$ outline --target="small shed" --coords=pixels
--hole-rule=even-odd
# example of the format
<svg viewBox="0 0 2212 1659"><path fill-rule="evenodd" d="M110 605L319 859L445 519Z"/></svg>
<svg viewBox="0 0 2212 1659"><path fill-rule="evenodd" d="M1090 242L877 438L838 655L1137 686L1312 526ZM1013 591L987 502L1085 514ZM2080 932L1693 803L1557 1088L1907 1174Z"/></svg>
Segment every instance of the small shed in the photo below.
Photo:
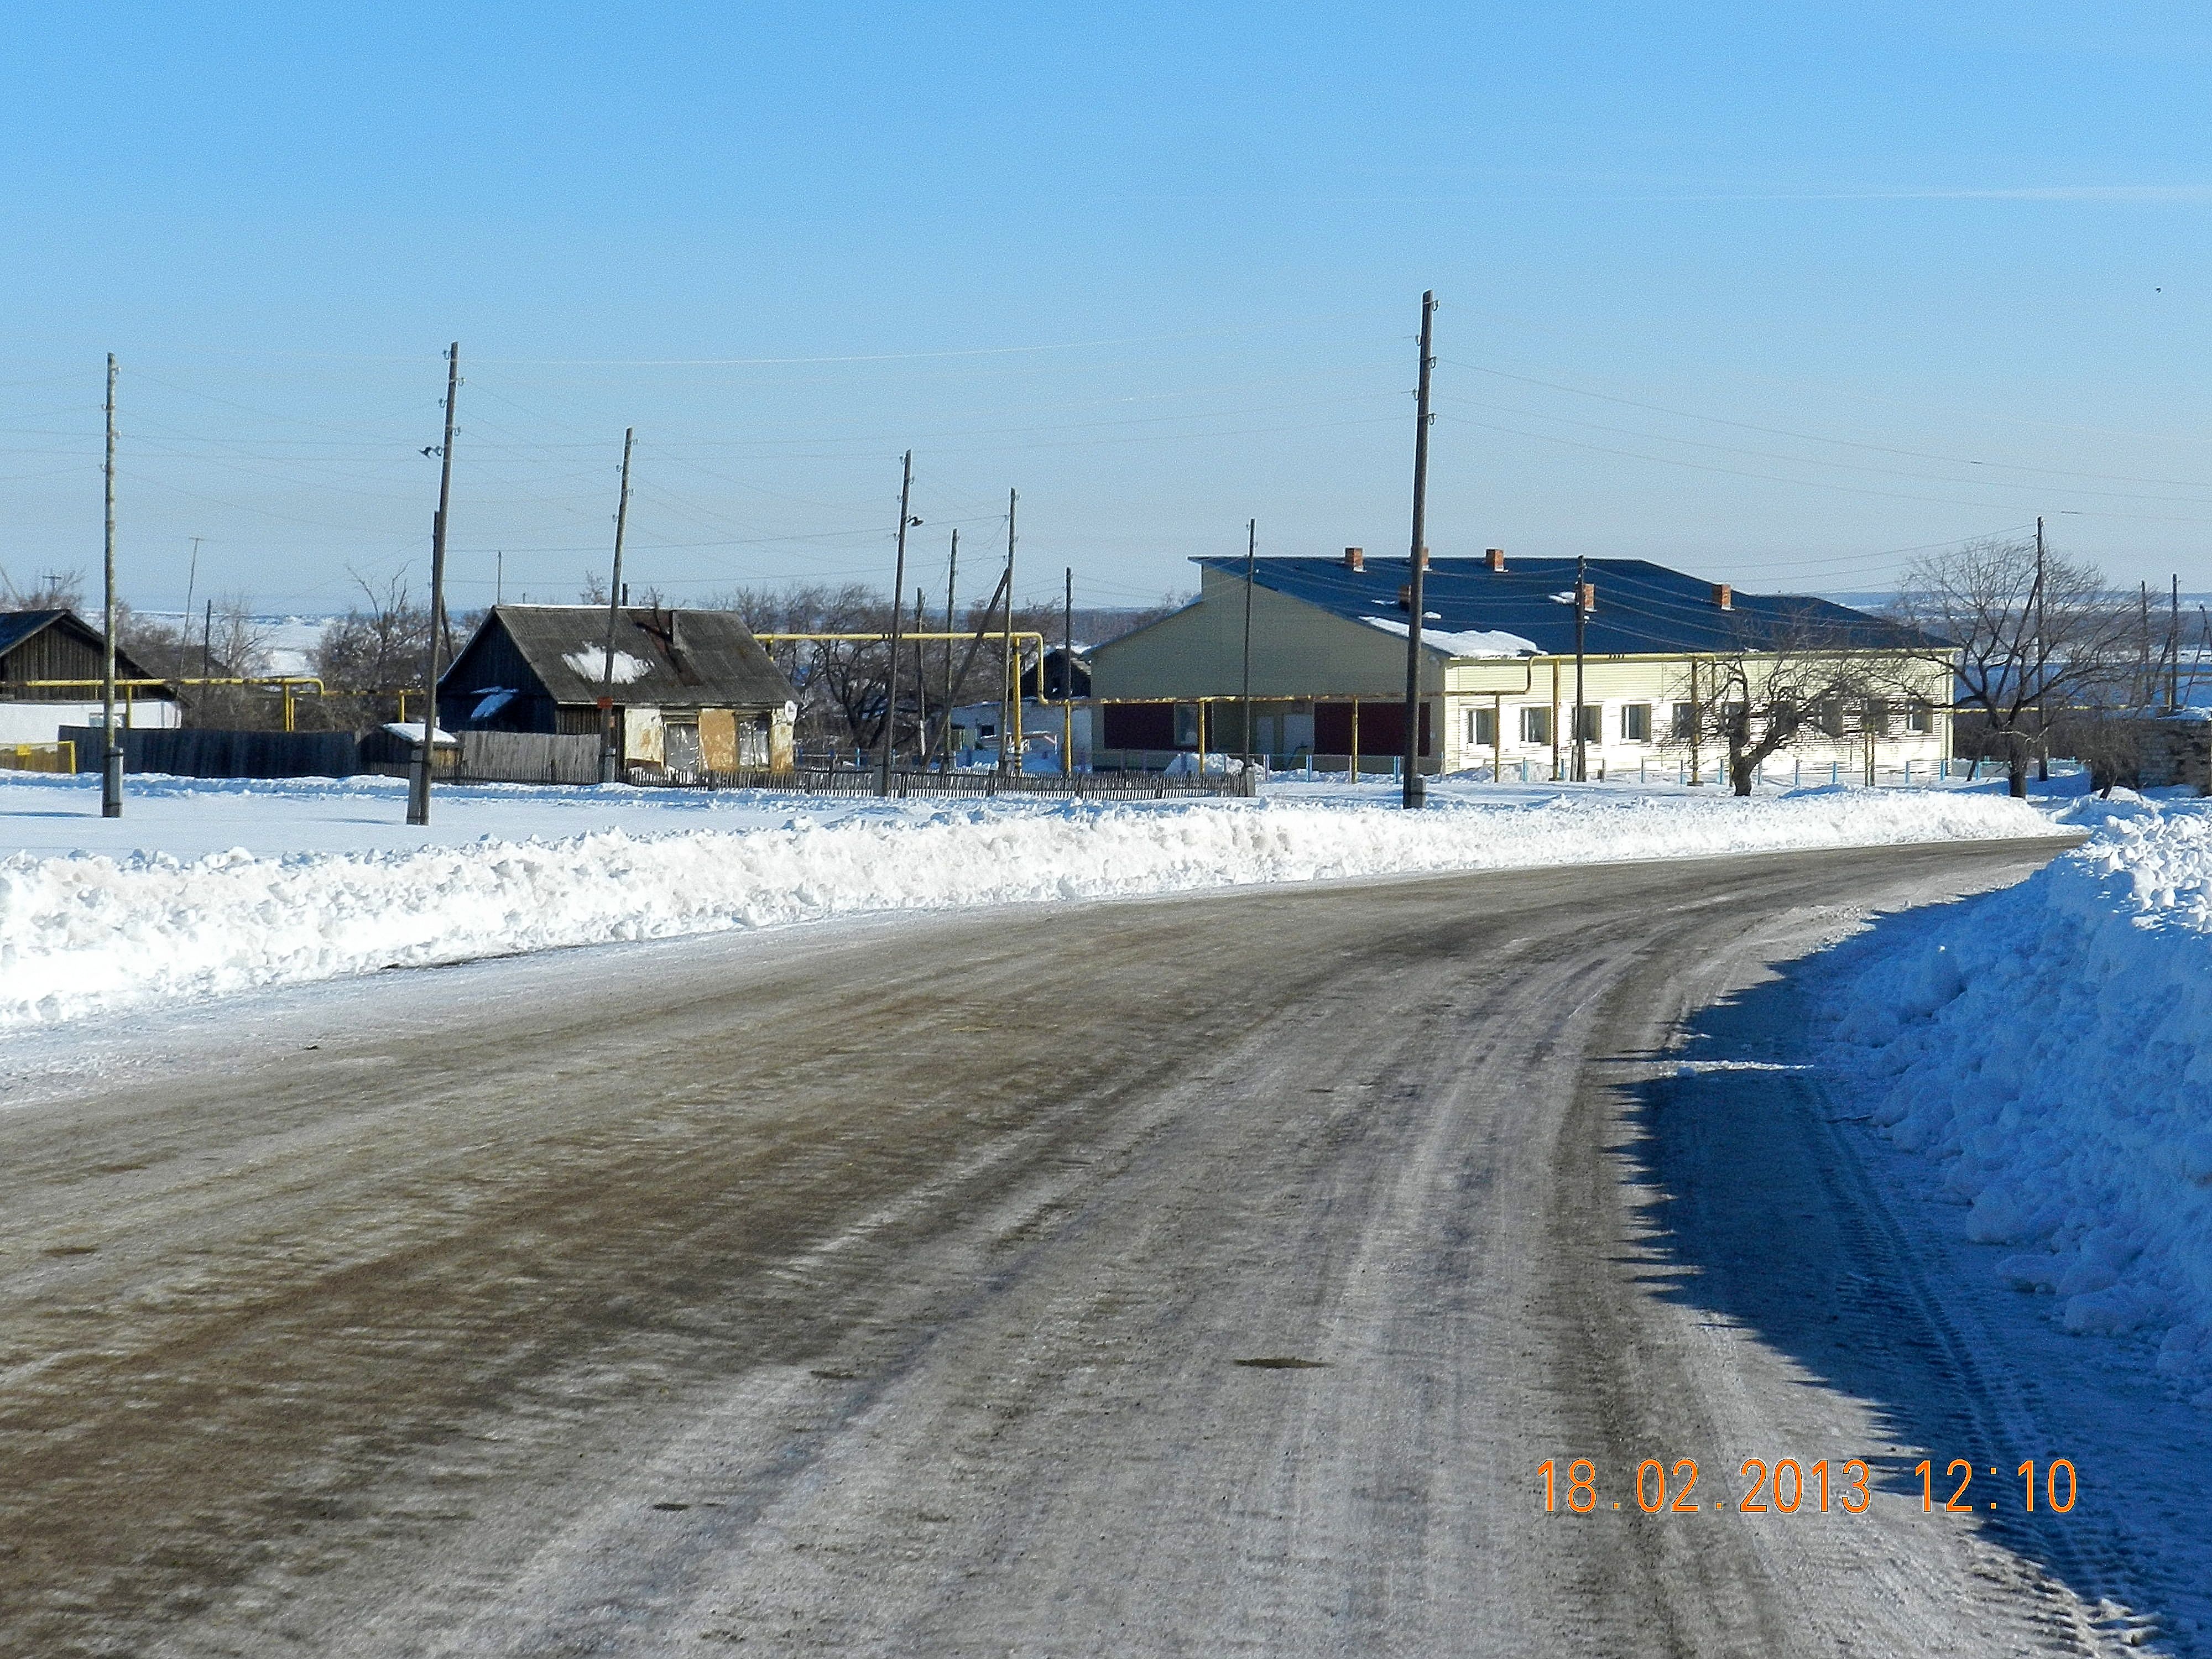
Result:
<svg viewBox="0 0 2212 1659"><path fill-rule="evenodd" d="M625 607L617 611L610 672L607 610L596 605L499 605L489 611L439 682L439 726L446 731L599 734L603 696L609 700L625 767L646 767L680 776L744 769L790 769L796 702L793 687L738 615L726 611Z"/></svg>
<svg viewBox="0 0 2212 1659"><path fill-rule="evenodd" d="M95 727L102 708L100 683L105 657L101 632L67 609L47 609L0 612L0 742L46 744L55 742L61 726ZM179 724L179 704L173 689L163 685L118 688L118 709L125 726L172 728ZM116 672L118 681L151 678L125 651L117 650Z"/></svg>

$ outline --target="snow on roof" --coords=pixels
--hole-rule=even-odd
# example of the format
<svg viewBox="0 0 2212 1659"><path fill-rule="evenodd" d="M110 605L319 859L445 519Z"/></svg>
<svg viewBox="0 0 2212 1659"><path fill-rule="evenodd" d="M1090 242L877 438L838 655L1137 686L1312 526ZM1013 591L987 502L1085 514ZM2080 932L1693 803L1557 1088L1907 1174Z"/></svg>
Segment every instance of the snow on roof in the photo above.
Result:
<svg viewBox="0 0 2212 1659"><path fill-rule="evenodd" d="M1428 619L1438 614L1424 611L1423 642L1459 658L1512 658L1542 654L1541 648L1526 637L1501 629L1443 629L1427 627ZM1365 616L1358 620L1403 638L1410 632L1407 621L1382 616Z"/></svg>
<svg viewBox="0 0 2212 1659"><path fill-rule="evenodd" d="M1716 603L1715 584L1641 559L1590 558L1586 578L1596 589L1596 605L1587 617L1585 648L1592 656L1724 653L1759 645L1779 635L1813 633L1826 642L1855 648L1893 649L1929 641L1898 623L1814 597L1734 592L1728 610ZM1425 640L1498 632L1534 645L1539 655L1569 655L1574 651L1573 586L1578 564L1571 558L1516 558L1498 571L1479 558L1431 558L1424 580L1425 617L1437 615L1439 627L1424 629ZM1332 557L1278 557L1256 560L1253 577L1259 586L1353 620L1405 627L1398 595L1411 578L1407 559L1369 558L1358 571ZM1241 580L1244 560L1206 557L1194 561L1212 574Z"/></svg>
<svg viewBox="0 0 2212 1659"><path fill-rule="evenodd" d="M626 688L630 702L778 708L794 696L789 681L734 611L632 606L617 610L614 620L616 683ZM604 690L610 617L605 606L495 605L441 682L441 692L480 695L488 688L482 655L490 637L502 631L538 684L519 688L532 696L540 690L561 706L593 705Z"/></svg>
<svg viewBox="0 0 2212 1659"><path fill-rule="evenodd" d="M404 741L418 744L422 739L423 722L420 721L386 722L382 729ZM443 728L438 728L434 739L434 744L440 745L454 745L459 740Z"/></svg>
<svg viewBox="0 0 2212 1659"><path fill-rule="evenodd" d="M603 684L608 678L608 654L605 647L588 644L562 655L562 661L580 678ZM629 684L651 671L651 663L617 648L612 654L611 679L615 684Z"/></svg>

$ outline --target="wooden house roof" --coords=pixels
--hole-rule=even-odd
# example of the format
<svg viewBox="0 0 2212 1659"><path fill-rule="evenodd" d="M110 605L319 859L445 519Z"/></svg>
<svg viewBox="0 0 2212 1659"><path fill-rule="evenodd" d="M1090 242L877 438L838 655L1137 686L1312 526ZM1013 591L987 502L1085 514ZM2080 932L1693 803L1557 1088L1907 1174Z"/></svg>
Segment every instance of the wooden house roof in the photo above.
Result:
<svg viewBox="0 0 2212 1659"><path fill-rule="evenodd" d="M69 610L58 608L0 612L0 679L18 680L79 677L28 669L21 660L11 664L9 659L50 630L64 636L77 650L69 654L79 656L88 652L96 659L104 650L101 632ZM120 679L143 679L154 678L118 647L116 654L116 675ZM141 697L168 698L173 696L167 686L139 689L132 695ZM87 673L97 674L98 667L88 667Z"/></svg>
<svg viewBox="0 0 2212 1659"><path fill-rule="evenodd" d="M623 607L617 615L612 697L619 703L644 706L779 708L794 698L793 689L738 615L732 611ZM502 632L544 691L556 704L594 706L602 693L608 629L608 611L600 606L502 605L493 607L441 681L441 693L472 693L494 689L477 683L482 672L472 662L479 643L495 630Z"/></svg>

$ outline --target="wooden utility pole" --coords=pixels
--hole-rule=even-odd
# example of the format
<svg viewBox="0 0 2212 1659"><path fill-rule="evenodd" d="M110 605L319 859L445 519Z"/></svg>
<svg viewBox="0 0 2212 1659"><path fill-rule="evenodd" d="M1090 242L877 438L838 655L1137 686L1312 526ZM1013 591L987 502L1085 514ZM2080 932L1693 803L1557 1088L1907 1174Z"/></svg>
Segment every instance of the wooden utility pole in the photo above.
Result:
<svg viewBox="0 0 2212 1659"><path fill-rule="evenodd" d="M1010 757L1010 745L1014 740L1015 710L1019 702L1019 688L1016 674L1016 654L1012 625L1015 568L1017 492L1010 488L1004 608L1004 655L1001 680L1001 715L999 734L997 767L1001 775L1018 769L1018 756Z"/></svg>
<svg viewBox="0 0 2212 1659"><path fill-rule="evenodd" d="M437 714L437 688L441 675L443 638L444 582L458 375L458 341L448 350L448 385L445 400L439 502L434 520L429 612L429 637L426 665L425 707L422 737L416 746L411 775L407 823L422 827L428 824Z"/></svg>
<svg viewBox="0 0 2212 1659"><path fill-rule="evenodd" d="M116 724L115 398L118 370L114 355L107 354L106 413L103 657L102 816L112 819L122 815L124 754Z"/></svg>
<svg viewBox="0 0 2212 1659"><path fill-rule="evenodd" d="M2045 638L2045 585L2046 556L2043 517L2039 514L2036 521L2036 573L2034 580L2035 678L2039 781L2048 781L2049 730L2045 680L2047 660Z"/></svg>
<svg viewBox="0 0 2212 1659"><path fill-rule="evenodd" d="M1432 290L1422 295L1409 578L1409 603L1405 713L1404 770L1401 804L1404 810L1418 810L1425 805L1425 789L1419 768L1421 659L1425 555L1425 501L1431 367L1432 316L1437 305Z"/></svg>
<svg viewBox="0 0 2212 1659"><path fill-rule="evenodd" d="M953 644L951 636L957 629L955 613L958 544L958 531L956 526L951 532L951 546L948 565L945 630L948 637L945 645L945 667L943 717L948 739L957 691L955 682ZM949 771L953 763L949 741L945 749L945 768Z"/></svg>
<svg viewBox="0 0 2212 1659"><path fill-rule="evenodd" d="M189 567L187 592L179 629L180 645L188 650L189 640L189 617L196 590L198 551L204 538L196 536L191 538L191 562Z"/></svg>
<svg viewBox="0 0 2212 1659"><path fill-rule="evenodd" d="M915 770L924 769L929 739L929 715L927 705L927 645L917 638L915 672L917 690L917 726L915 736ZM915 629L918 635L927 632L926 591L918 586L916 589Z"/></svg>
<svg viewBox="0 0 2212 1659"><path fill-rule="evenodd" d="M625 428L613 550L606 636L599 702L602 721L599 773L601 784L619 782L623 746L617 736L613 713L614 666L617 654L617 627L624 593L622 573L634 428Z"/></svg>
<svg viewBox="0 0 2212 1659"><path fill-rule="evenodd" d="M206 603L203 647L203 678L211 678L212 601L209 599Z"/></svg>
<svg viewBox="0 0 2212 1659"><path fill-rule="evenodd" d="M1006 586L1006 576L1003 571L986 605L981 609L977 625L963 653L954 677L956 683L965 685L976 656L989 633L989 621L998 610L1001 590ZM947 769L951 767L951 736L952 726L948 708L947 716L940 730L939 739L945 746Z"/></svg>
<svg viewBox="0 0 2212 1659"><path fill-rule="evenodd" d="M1585 556L1578 556L1574 599L1576 674L1575 705L1572 716L1574 722L1574 780L1578 782L1587 782L1587 742L1583 709L1585 699L1585 641L1589 591Z"/></svg>
<svg viewBox="0 0 2212 1659"><path fill-rule="evenodd" d="M1073 732L1073 569L1065 567L1063 625L1063 673L1062 677L1063 730L1062 748L1063 775L1073 776L1074 772Z"/></svg>
<svg viewBox="0 0 2212 1659"><path fill-rule="evenodd" d="M2178 710L2180 706L2179 659L2180 646L2180 633L2179 612L2179 579L2176 572L2172 577L2169 636L2169 677L2167 704L2169 710Z"/></svg>
<svg viewBox="0 0 2212 1659"><path fill-rule="evenodd" d="M2150 629L2147 582L2139 582L2139 636L2137 693L2136 701L2139 709L2148 711L2154 694L2154 677L2150 665Z"/></svg>
<svg viewBox="0 0 2212 1659"><path fill-rule="evenodd" d="M903 455L898 526L896 538L895 576L891 594L890 652L884 705L879 742L877 794L880 797L889 797L902 635L902 602L905 542L910 520L911 450Z"/></svg>
<svg viewBox="0 0 2212 1659"><path fill-rule="evenodd" d="M1248 521L1248 550L1246 561L1242 663L1241 702L1243 714L1243 726L1242 765L1246 775L1250 769L1252 745L1251 681L1251 646L1253 599L1255 574L1256 541L1256 518Z"/></svg>

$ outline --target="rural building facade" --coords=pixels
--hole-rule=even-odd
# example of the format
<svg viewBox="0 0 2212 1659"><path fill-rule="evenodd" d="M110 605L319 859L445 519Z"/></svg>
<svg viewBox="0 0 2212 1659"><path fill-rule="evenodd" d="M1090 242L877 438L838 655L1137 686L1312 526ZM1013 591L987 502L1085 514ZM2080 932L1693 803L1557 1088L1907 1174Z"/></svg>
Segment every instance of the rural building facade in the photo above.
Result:
<svg viewBox="0 0 2212 1659"><path fill-rule="evenodd" d="M1586 572L1595 598L1586 621L1582 716L1589 776L1620 775L1662 761L1717 775L1721 760L1710 735L1695 751L1700 698L1713 695L1717 662L1738 659L1757 678L1759 650L1802 649L1810 638L1835 652L1876 653L1905 680L1882 707L1815 721L1789 752L1808 765L1892 771L1948 759L1950 672L1939 662L1907 663L1899 653L1929 643L1886 620L1814 598L1746 595L1639 559L1590 559ZM1420 749L1424 770L1569 776L1575 737L1574 559L1509 560L1495 549L1481 559L1432 559L1425 573ZM1354 753L1364 767L1386 770L1403 750L1409 561L1374 559L1349 549L1342 558L1259 559L1250 598L1253 750L1341 771ZM1234 753L1243 742L1242 675L1246 599L1243 561L1202 558L1197 602L1090 653L1102 719L1099 763L1113 766L1121 756L1200 747Z"/></svg>
<svg viewBox="0 0 2212 1659"><path fill-rule="evenodd" d="M791 768L795 699L792 686L738 617L731 611L624 607L617 613L611 697L623 765L683 773ZM600 699L606 686L608 613L598 605L501 605L488 612L439 682L439 726L463 735L478 732L599 736L601 730Z"/></svg>
<svg viewBox="0 0 2212 1659"><path fill-rule="evenodd" d="M100 681L104 663L101 632L66 609L0 612L0 744L52 744L63 727L97 727L102 714ZM170 728L179 723L176 695L168 686L118 687L118 723L135 728ZM151 678L121 649L117 650L116 672L119 681Z"/></svg>

